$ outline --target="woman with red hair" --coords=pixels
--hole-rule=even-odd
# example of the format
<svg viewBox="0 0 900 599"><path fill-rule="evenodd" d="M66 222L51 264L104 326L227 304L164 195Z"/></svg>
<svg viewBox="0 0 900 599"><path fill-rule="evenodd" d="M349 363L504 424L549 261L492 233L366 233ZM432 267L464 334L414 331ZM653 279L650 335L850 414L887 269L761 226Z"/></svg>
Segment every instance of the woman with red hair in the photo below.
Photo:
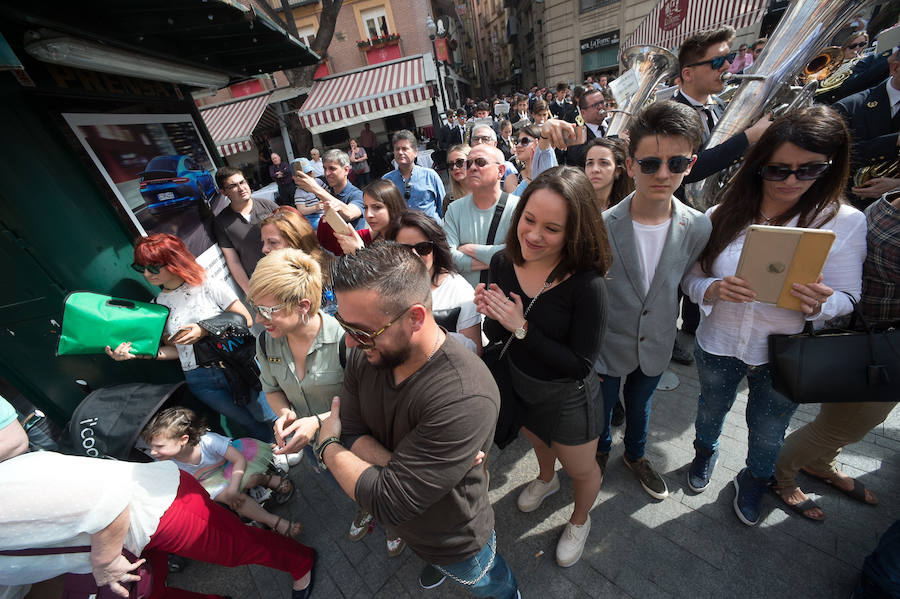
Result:
<svg viewBox="0 0 900 599"><path fill-rule="evenodd" d="M199 366L192 346L208 333L196 323L227 311L241 315L250 327L252 323L250 315L233 290L224 281L208 279L206 273L180 239L170 234L160 233L142 238L136 243L132 268L143 275L150 284L161 287L155 302L170 309L164 332L163 342L155 356L142 356L131 353L131 342L124 342L114 349L106 347L107 354L117 362L139 358L165 360L180 359L188 387L194 396L214 410L242 426L255 438L266 441L273 441L272 424L276 418L268 404L262 391L246 405L240 406L234 402L231 389L220 365Z"/></svg>

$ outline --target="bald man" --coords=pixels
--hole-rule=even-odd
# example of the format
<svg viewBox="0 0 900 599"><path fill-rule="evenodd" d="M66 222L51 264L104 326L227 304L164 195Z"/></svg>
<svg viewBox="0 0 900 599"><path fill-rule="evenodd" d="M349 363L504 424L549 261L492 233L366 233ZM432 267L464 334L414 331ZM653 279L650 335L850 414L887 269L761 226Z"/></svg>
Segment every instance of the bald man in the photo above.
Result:
<svg viewBox="0 0 900 599"><path fill-rule="evenodd" d="M505 170L503 153L497 147L482 143L472 148L466 162L467 185L472 192L449 205L444 220L444 227L456 267L460 273L475 287L486 276L491 257L506 246L504 241L512 220L512 216L519 198L502 191L501 186ZM492 227L493 222L498 223Z"/></svg>

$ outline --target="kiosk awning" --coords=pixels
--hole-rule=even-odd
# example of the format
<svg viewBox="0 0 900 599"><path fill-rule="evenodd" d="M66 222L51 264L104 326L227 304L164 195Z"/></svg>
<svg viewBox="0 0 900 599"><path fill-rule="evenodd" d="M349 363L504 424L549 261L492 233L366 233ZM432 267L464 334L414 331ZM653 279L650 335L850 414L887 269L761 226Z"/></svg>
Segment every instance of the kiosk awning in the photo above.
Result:
<svg viewBox="0 0 900 599"><path fill-rule="evenodd" d="M223 157L235 153L252 149L251 136L268 104L269 94L262 94L253 97L215 106L200 109L200 113L216 145L219 152Z"/></svg>
<svg viewBox="0 0 900 599"><path fill-rule="evenodd" d="M687 37L698 31L716 27L729 25L737 29L753 25L762 19L768 0L683 0L679 3L668 0L660 0L638 27L626 40L622 48L645 45L655 45L675 51Z"/></svg>
<svg viewBox="0 0 900 599"><path fill-rule="evenodd" d="M423 56L416 56L323 78L315 82L307 99L298 113L303 125L314 134L403 112L411 111L429 106L434 93L426 80Z"/></svg>

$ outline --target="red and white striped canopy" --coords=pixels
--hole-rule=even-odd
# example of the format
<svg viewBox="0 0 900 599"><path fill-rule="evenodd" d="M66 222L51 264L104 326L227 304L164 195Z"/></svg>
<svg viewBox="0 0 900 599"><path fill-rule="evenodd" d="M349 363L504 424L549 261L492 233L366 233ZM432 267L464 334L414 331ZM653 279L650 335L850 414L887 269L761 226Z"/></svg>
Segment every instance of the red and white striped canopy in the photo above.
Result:
<svg viewBox="0 0 900 599"><path fill-rule="evenodd" d="M701 30L728 25L737 29L753 25L761 20L767 4L767 0L660 0L638 27L626 40L623 48L645 45L655 45L675 51L687 37Z"/></svg>
<svg viewBox="0 0 900 599"><path fill-rule="evenodd" d="M426 80L423 56L417 56L328 77L315 82L309 95L298 113L303 125L314 134L403 112L407 112L429 106L433 93Z"/></svg>
<svg viewBox="0 0 900 599"><path fill-rule="evenodd" d="M249 98L206 108L200 108L200 113L214 141L221 156L225 156L252 149L251 136L261 117L266 108L269 94L263 94Z"/></svg>

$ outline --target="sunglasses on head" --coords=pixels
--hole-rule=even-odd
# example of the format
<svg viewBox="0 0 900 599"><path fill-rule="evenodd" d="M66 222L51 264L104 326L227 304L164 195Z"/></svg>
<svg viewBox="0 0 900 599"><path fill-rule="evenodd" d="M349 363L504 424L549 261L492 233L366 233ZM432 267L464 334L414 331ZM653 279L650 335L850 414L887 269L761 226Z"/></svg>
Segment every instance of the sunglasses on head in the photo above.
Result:
<svg viewBox="0 0 900 599"><path fill-rule="evenodd" d="M266 320L271 320L274 313L283 309L287 305L283 303L275 306L263 306L250 303L253 310Z"/></svg>
<svg viewBox="0 0 900 599"><path fill-rule="evenodd" d="M689 157L677 156L668 159L666 162L669 172L675 174L679 174L684 173L691 164L693 159ZM663 162L660 158L654 157L639 159L635 161L640 165L640 169L643 174L653 174L657 172L661 166Z"/></svg>
<svg viewBox="0 0 900 599"><path fill-rule="evenodd" d="M382 334L393 324L408 312L414 306L410 306L379 330L374 332L368 332L357 328L344 321L340 315L336 311L334 318L350 337L359 345L361 349L373 349L375 346L375 338Z"/></svg>
<svg viewBox="0 0 900 599"><path fill-rule="evenodd" d="M821 163L815 163L802 165L796 169L791 169L785 166L771 165L767 165L761 168L759 172L763 179L771 181L783 181L793 174L797 180L806 181L818 179L826 173L830 167L831 161Z"/></svg>
<svg viewBox="0 0 900 599"><path fill-rule="evenodd" d="M531 138L525 137L523 137L515 141L515 143L520 146L526 147L534 140Z"/></svg>
<svg viewBox="0 0 900 599"><path fill-rule="evenodd" d="M457 159L454 161L449 163L450 168L461 169L465 168L466 164L466 160L464 159Z"/></svg>
<svg viewBox="0 0 900 599"><path fill-rule="evenodd" d="M429 240L427 241L420 242L413 244L399 244L410 249L414 252L420 257L431 254L434 248L434 242Z"/></svg>
<svg viewBox="0 0 900 599"><path fill-rule="evenodd" d="M132 269L141 274L144 274L145 271L148 271L155 275L160 273L161 269L165 267L165 264L155 265L143 265L136 263L131 264Z"/></svg>
<svg viewBox="0 0 900 599"><path fill-rule="evenodd" d="M471 168L473 165L479 168L483 168L489 164L500 164L500 163L488 160L482 157L479 157L474 159L466 159L465 164L467 169Z"/></svg>
<svg viewBox="0 0 900 599"><path fill-rule="evenodd" d="M709 64L713 70L717 70L721 68L726 61L731 65L734 61L737 55L736 51L729 54L685 65L688 67L693 67L705 64Z"/></svg>

